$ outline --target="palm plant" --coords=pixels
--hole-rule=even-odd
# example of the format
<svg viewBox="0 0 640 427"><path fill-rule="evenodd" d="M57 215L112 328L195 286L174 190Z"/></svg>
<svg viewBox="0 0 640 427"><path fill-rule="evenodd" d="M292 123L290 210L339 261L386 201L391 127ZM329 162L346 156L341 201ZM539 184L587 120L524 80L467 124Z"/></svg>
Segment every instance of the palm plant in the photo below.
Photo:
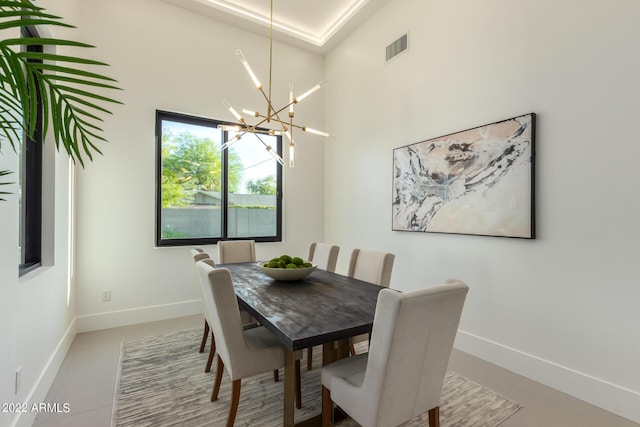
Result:
<svg viewBox="0 0 640 427"><path fill-rule="evenodd" d="M113 84L116 80L82 68L108 65L103 62L55 53L55 48L91 48L95 46L71 40L37 37L17 37L0 40L0 153L4 142L8 142L15 152L24 135L33 138L36 131L38 101L35 94L40 92L43 118L43 136L52 130L57 150L62 145L71 158L84 166L85 159L92 160L95 153L102 153L93 141L106 141L102 134L100 114L111 112L103 105L120 102L99 93L108 90L119 90ZM74 28L61 21L60 17L47 13L30 0L0 0L0 31L39 25ZM44 53L25 50L27 46L44 46ZM0 177L4 177L12 172L1 170ZM9 193L0 191L0 195Z"/></svg>

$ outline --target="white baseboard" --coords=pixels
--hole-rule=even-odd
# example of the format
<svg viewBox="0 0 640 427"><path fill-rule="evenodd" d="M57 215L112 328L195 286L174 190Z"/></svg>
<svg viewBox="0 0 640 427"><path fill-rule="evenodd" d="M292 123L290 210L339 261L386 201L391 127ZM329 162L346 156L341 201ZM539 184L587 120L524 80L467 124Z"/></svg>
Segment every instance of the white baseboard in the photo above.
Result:
<svg viewBox="0 0 640 427"><path fill-rule="evenodd" d="M24 403L30 407L35 403L45 402L46 396L73 341L77 332L77 325L75 317L66 330L52 354L45 365L33 387L29 392ZM27 411L18 415L14 420L12 426L15 427L28 427L32 425L36 418L37 412L31 411Z"/></svg>
<svg viewBox="0 0 640 427"><path fill-rule="evenodd" d="M86 315L81 315L77 316L77 332L80 333L112 328L173 318L187 316L202 313L202 300L192 300L175 303L151 306Z"/></svg>
<svg viewBox="0 0 640 427"><path fill-rule="evenodd" d="M456 348L523 376L558 390L640 424L640 393L551 362L472 334L459 330L455 343Z"/></svg>

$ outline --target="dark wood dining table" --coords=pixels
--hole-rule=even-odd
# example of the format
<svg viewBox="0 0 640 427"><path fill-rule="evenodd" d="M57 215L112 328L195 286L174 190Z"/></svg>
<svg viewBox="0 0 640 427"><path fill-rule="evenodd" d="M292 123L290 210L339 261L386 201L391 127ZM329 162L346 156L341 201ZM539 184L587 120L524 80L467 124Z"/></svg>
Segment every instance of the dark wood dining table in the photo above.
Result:
<svg viewBox="0 0 640 427"><path fill-rule="evenodd" d="M286 346L284 372L284 404L283 427L316 425L319 418L294 424L295 362L295 351L318 345L323 345L323 366L348 354L348 338L371 332L378 293L383 287L335 273L317 269L302 280L294 281L277 281L264 274L255 263L222 264L216 267L229 268L240 307L244 309L262 325L273 333Z"/></svg>

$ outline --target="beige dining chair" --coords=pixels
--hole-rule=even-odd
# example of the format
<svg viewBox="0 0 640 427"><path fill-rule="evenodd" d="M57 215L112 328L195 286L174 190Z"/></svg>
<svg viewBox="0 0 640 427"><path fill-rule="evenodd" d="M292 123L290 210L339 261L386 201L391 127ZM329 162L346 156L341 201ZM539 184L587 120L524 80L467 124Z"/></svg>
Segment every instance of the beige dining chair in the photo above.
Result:
<svg viewBox="0 0 640 427"><path fill-rule="evenodd" d="M215 263L208 253L200 249L196 248L191 250L191 255L193 256L194 262L202 261L215 268ZM257 322L244 310L241 309L240 311L243 328L248 329L257 326ZM210 372L216 349L215 338L211 330L211 344L207 363L205 368L205 372ZM205 315L203 335L199 351L200 353L204 352L208 338L210 330L210 328L208 320ZM274 373L274 379L278 382L278 374ZM201 289L199 285L197 289Z"/></svg>
<svg viewBox="0 0 640 427"><path fill-rule="evenodd" d="M211 401L217 401L222 378L223 370L226 370L232 382L231 401L226 427L233 427L238 407L242 379L266 372L279 369L284 366L285 349L278 339L264 327L257 327L245 330L240 319L240 312L230 273L226 268L215 268L203 262L198 262L197 267L204 298L205 308L211 321L210 325L217 340L218 361L214 386L211 396ZM296 353L296 407L301 407L300 380L300 352Z"/></svg>
<svg viewBox="0 0 640 427"><path fill-rule="evenodd" d="M254 262L256 261L255 248L255 240L236 240L234 241L218 241L217 245L218 251L219 264L233 263ZM257 323L248 313L241 309L241 313L243 324Z"/></svg>
<svg viewBox="0 0 640 427"><path fill-rule="evenodd" d="M348 276L385 287L389 287L395 256L394 254L371 250L361 249L356 249L352 250L348 271Z"/></svg>
<svg viewBox="0 0 640 427"><path fill-rule="evenodd" d="M369 352L339 360L322 368L321 377L323 400L323 427L330 427L333 411L333 402L363 427L386 427L397 426L428 411L429 427L439 427L439 409L442 387L468 288L462 281L450 280L442 286L404 293L384 288L378 295Z"/></svg>
<svg viewBox="0 0 640 427"><path fill-rule="evenodd" d="M339 251L340 250L339 246L314 242L310 244L308 256L308 261L316 264L318 268L331 272L335 272Z"/></svg>
<svg viewBox="0 0 640 427"><path fill-rule="evenodd" d="M231 263L253 262L256 261L255 246L255 240L231 240L229 241L218 241L217 245L218 251L218 259L220 264Z"/></svg>
<svg viewBox="0 0 640 427"><path fill-rule="evenodd" d="M385 287L389 287L395 256L394 254L377 251L362 249L354 249L351 254L348 272L348 276ZM368 340L369 334L363 334L349 339L350 351L354 356L356 352L354 344Z"/></svg>
<svg viewBox="0 0 640 427"><path fill-rule="evenodd" d="M200 261L207 263L212 267L215 267L215 263L209 256L209 254L197 248L189 250L194 262L194 266ZM201 353L203 353L210 333L210 323L205 309L204 311L204 329L199 351ZM209 354L206 366L205 367L205 372L210 372L211 367L216 350L215 338L211 330L211 342ZM202 299L203 297L199 283L199 279L197 275L197 270L194 268L196 284Z"/></svg>
<svg viewBox="0 0 640 427"><path fill-rule="evenodd" d="M191 248L190 253L195 263L200 260L209 258L209 256L203 249L199 248ZM200 353L203 353L205 348L208 337L209 332L209 328L206 318L204 321L204 331L203 336L199 350Z"/></svg>
<svg viewBox="0 0 640 427"><path fill-rule="evenodd" d="M219 264L254 262L256 261L255 248L255 240L232 240L230 241L218 241L217 243ZM246 325L258 322L245 311L241 310L242 323ZM275 382L279 381L279 374L278 370L274 370L273 377Z"/></svg>
<svg viewBox="0 0 640 427"><path fill-rule="evenodd" d="M308 261L317 265L317 268L331 272L335 272L339 251L340 250L339 246L322 243L312 242L309 248ZM312 370L313 354L313 348L309 347L307 350L307 370Z"/></svg>

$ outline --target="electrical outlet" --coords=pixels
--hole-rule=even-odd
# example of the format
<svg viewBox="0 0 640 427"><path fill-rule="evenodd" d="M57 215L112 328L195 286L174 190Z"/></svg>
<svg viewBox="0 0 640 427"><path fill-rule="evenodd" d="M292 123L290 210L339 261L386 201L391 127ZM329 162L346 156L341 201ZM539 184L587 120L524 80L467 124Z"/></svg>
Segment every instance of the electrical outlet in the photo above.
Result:
<svg viewBox="0 0 640 427"><path fill-rule="evenodd" d="M105 302L111 301L111 290L104 290L102 294L102 301Z"/></svg>
<svg viewBox="0 0 640 427"><path fill-rule="evenodd" d="M21 386L22 378L22 366L18 367L15 373L15 387L14 394L18 394L20 390Z"/></svg>

